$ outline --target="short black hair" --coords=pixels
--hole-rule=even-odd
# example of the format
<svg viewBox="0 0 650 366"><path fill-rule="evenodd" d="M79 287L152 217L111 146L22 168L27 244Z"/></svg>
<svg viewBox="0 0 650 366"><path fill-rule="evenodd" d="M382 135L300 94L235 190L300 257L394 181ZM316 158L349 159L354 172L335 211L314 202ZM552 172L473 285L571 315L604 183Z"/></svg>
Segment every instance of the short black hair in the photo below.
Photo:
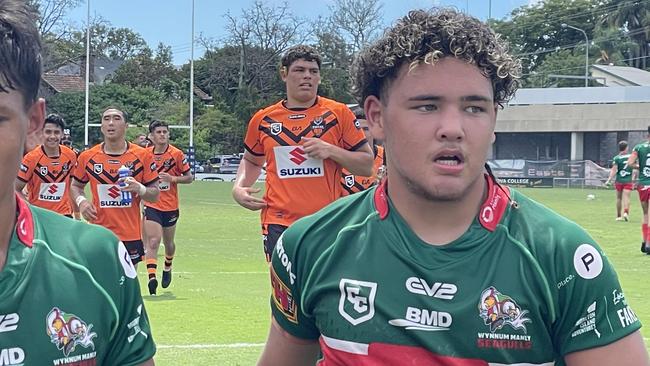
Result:
<svg viewBox="0 0 650 366"><path fill-rule="evenodd" d="M49 123L57 125L62 131L62 133L65 128L65 122L63 118L59 115L53 113L48 115L45 119L44 125Z"/></svg>
<svg viewBox="0 0 650 366"><path fill-rule="evenodd" d="M120 107L112 106L107 106L102 112L102 114L101 112L102 118L104 113L109 110L112 109L119 111L122 115L123 119L125 123L128 123L128 117L129 119L128 113L121 108Z"/></svg>
<svg viewBox="0 0 650 366"><path fill-rule="evenodd" d="M161 127L167 128L169 131L169 126L166 122L158 120L153 120L149 125L149 132L152 133L156 128Z"/></svg>
<svg viewBox="0 0 650 366"><path fill-rule="evenodd" d="M306 45L297 45L288 49L283 56L281 60L281 67L286 67L287 71L292 64L298 60L302 59L306 61L315 61L320 69L322 60L320 55L313 47Z"/></svg>
<svg viewBox="0 0 650 366"><path fill-rule="evenodd" d="M0 92L8 93L12 90L16 90L22 94L25 104L26 109L36 101L41 78L42 67L41 60L41 42L35 22L37 16L32 7L23 0L1 0L0 5Z"/></svg>
<svg viewBox="0 0 650 366"><path fill-rule="evenodd" d="M628 142L624 140L623 140L618 143L619 152L620 151L624 151L628 146Z"/></svg>

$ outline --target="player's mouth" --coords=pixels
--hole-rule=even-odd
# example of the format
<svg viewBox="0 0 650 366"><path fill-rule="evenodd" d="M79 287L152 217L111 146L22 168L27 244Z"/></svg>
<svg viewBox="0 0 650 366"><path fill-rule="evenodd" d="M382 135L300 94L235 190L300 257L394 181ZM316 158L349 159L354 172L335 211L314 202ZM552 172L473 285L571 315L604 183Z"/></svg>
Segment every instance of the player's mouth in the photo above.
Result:
<svg viewBox="0 0 650 366"><path fill-rule="evenodd" d="M456 173L462 171L464 165L465 159L464 154L459 150L451 149L447 149L437 153L434 157L433 161L434 161L437 170L439 170L444 173Z"/></svg>
<svg viewBox="0 0 650 366"><path fill-rule="evenodd" d="M299 87L304 88L312 88L313 84L311 83L301 83L299 86Z"/></svg>

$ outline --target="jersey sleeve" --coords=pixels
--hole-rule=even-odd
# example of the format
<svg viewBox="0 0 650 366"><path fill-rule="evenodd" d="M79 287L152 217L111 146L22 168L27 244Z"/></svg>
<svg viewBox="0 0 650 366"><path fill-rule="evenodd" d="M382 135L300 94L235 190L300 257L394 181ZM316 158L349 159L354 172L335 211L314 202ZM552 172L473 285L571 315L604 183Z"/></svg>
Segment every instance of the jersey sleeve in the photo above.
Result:
<svg viewBox="0 0 650 366"><path fill-rule="evenodd" d="M249 122L244 142L245 149L255 156L264 156L264 151L263 146L260 137L261 137L259 127L260 125L262 112L260 111L253 116Z"/></svg>
<svg viewBox="0 0 650 366"><path fill-rule="evenodd" d="M556 320L552 327L553 337L557 348L562 355L577 351L606 345L616 341L632 333L640 328L641 324L627 300L619 282L617 274L604 252L585 231L574 224L564 232L563 247L558 249L554 259L556 269L552 284L558 292L558 308L556 312Z"/></svg>
<svg viewBox="0 0 650 366"><path fill-rule="evenodd" d="M131 262L128 252L122 242L118 242L115 246L117 254L114 264L119 275L115 280L119 280L121 285L117 291L112 294L120 315L120 321L112 339L105 360L105 364L116 365L138 365L152 358L156 351L147 314L141 296L136 270Z"/></svg>
<svg viewBox="0 0 650 366"><path fill-rule="evenodd" d="M183 152L180 149L175 151L175 155L174 158L176 162L176 166L177 166L181 174L182 175L186 173L191 169L188 161L187 158Z"/></svg>
<svg viewBox="0 0 650 366"><path fill-rule="evenodd" d="M367 141L363 132L359 127L360 125L352 111L345 106L340 113L340 121L342 128L342 134L343 148L352 151L356 151L367 143Z"/></svg>
<svg viewBox="0 0 650 366"><path fill-rule="evenodd" d="M31 179L35 165L35 160L32 154L28 153L28 154L24 156L19 169L17 177L20 180L26 183Z"/></svg>
<svg viewBox="0 0 650 366"><path fill-rule="evenodd" d="M147 150L143 150L141 157L143 164L143 170L142 179L141 183L146 186L148 186L157 182L159 178L156 164L154 160L153 154Z"/></svg>
<svg viewBox="0 0 650 366"><path fill-rule="evenodd" d="M270 271L272 290L271 303L272 315L279 325L288 333L298 338L313 340L319 339L320 333L315 324L313 318L307 316L301 306L302 293L300 284L308 274L298 272L299 267L306 268L310 266L299 265L297 261L296 248L298 248L296 230L288 229L279 238L272 255Z"/></svg>
<svg viewBox="0 0 650 366"><path fill-rule="evenodd" d="M83 151L78 157L75 165L73 171L72 175L74 179L82 183L86 183L90 180L87 172L85 168L87 164L89 153L88 155L88 151Z"/></svg>

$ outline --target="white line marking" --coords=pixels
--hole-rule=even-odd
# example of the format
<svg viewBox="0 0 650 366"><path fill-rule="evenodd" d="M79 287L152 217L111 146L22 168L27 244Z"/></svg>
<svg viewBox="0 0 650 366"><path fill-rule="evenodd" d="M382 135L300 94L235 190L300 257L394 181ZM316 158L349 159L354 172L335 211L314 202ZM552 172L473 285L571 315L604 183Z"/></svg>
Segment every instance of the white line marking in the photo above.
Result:
<svg viewBox="0 0 650 366"><path fill-rule="evenodd" d="M263 347L266 343L234 343L232 344L200 344L178 345L157 345L156 347L159 349L203 349L226 348L256 348Z"/></svg>
<svg viewBox="0 0 650 366"><path fill-rule="evenodd" d="M213 202L207 201L200 201L197 203L203 204L214 205L227 206L231 206L236 207L234 206L239 206L238 204L228 203Z"/></svg>
<svg viewBox="0 0 650 366"><path fill-rule="evenodd" d="M269 272L265 271L245 271L235 272L231 271L209 272L183 272L179 271L179 272L174 271L173 274L199 275L207 275L205 274L212 275L233 275L254 274L269 274Z"/></svg>

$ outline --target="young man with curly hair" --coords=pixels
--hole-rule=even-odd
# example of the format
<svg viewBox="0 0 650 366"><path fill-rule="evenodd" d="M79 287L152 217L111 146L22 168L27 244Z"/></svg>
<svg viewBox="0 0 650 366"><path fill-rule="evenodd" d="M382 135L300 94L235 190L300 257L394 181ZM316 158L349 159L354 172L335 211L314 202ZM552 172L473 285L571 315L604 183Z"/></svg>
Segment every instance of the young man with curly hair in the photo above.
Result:
<svg viewBox="0 0 650 366"><path fill-rule="evenodd" d="M493 142L498 107L508 101L517 87L521 64L508 53L506 44L479 20L452 10L412 11L356 58L353 74L356 94L363 103L372 135L385 141L388 177L377 187L343 198L315 214L294 223L279 240L271 260L272 325L260 365L314 365L320 347L323 356L320 365L648 365L648 357L639 331L640 323L628 304L611 264L593 239L579 226L513 190L499 185L484 163Z"/></svg>
<svg viewBox="0 0 650 366"><path fill-rule="evenodd" d="M262 230L265 256L268 262L279 237L295 220L315 212L342 196L342 186L338 184L343 167L353 174L368 176L372 173L373 155L364 135L355 119L354 115L346 105L317 95L320 78L321 57L313 48L300 44L289 49L282 58L280 74L286 85L287 98L256 113L249 122L244 144L246 150L239 168L232 193L236 202L251 210L261 210ZM264 198L253 196L261 190L253 187L266 162L266 188Z"/></svg>

